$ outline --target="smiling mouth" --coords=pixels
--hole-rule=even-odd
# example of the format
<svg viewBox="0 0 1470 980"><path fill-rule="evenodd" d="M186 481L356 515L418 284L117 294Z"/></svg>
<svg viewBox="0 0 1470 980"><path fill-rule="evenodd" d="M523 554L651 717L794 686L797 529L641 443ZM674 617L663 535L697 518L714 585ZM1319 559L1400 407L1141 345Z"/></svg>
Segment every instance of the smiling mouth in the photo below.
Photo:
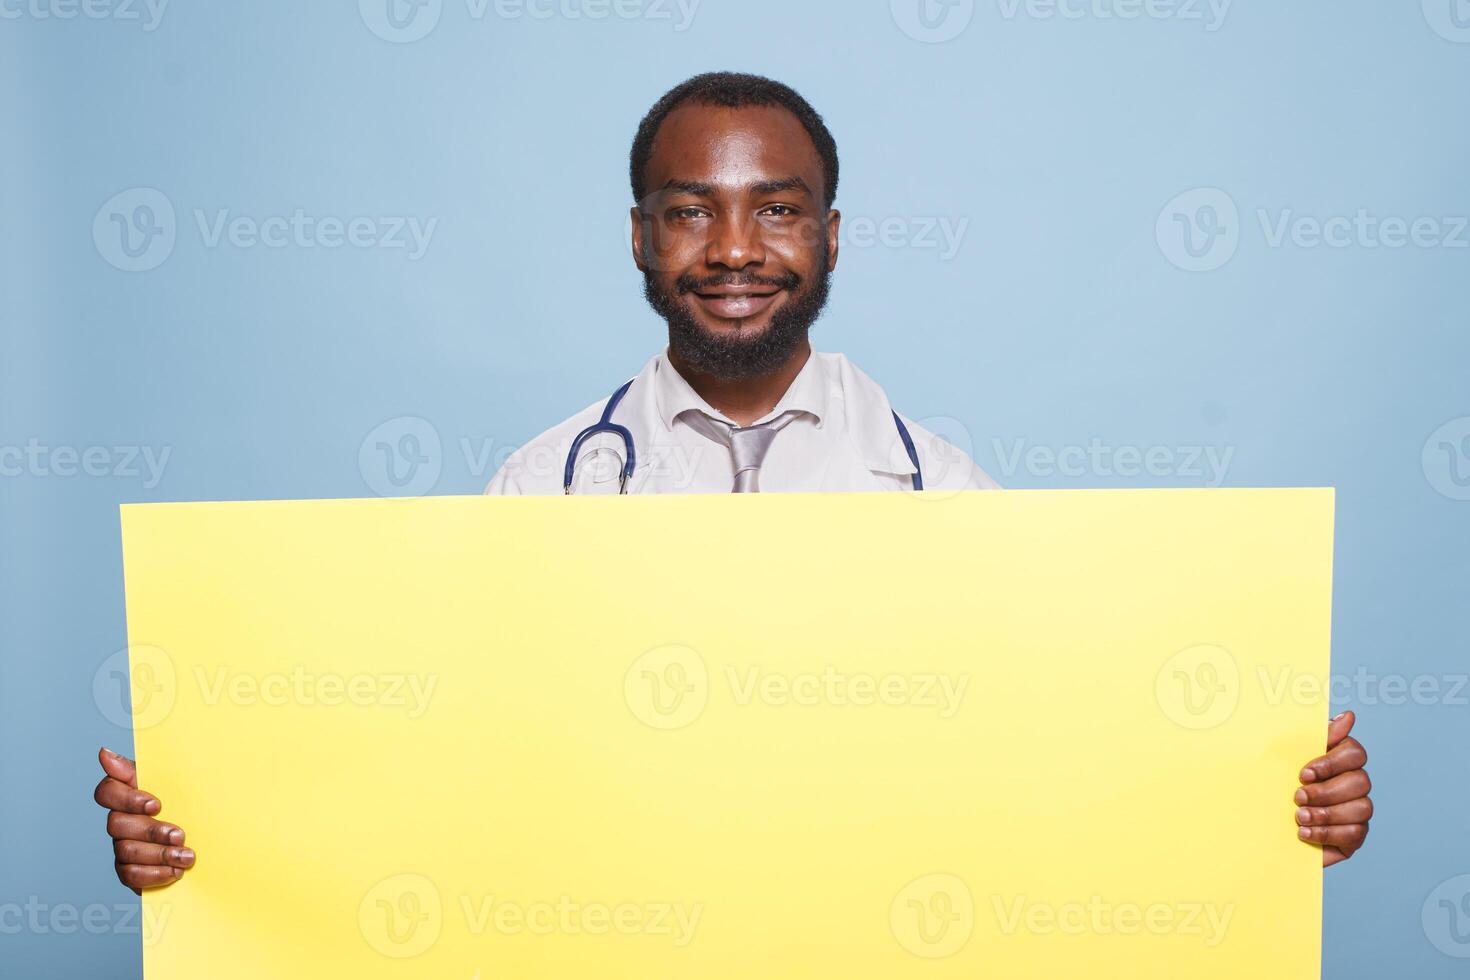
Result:
<svg viewBox="0 0 1470 980"><path fill-rule="evenodd" d="M694 297L705 310L715 317L725 319L741 319L756 315L766 309L783 290L762 285L761 287L726 287L693 292Z"/></svg>

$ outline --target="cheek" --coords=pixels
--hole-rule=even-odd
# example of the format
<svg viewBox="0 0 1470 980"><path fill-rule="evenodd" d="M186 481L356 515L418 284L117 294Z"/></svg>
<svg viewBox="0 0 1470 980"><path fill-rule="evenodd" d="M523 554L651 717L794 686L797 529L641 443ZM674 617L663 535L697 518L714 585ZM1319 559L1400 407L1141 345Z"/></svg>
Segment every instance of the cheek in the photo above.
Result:
<svg viewBox="0 0 1470 980"><path fill-rule="evenodd" d="M825 267L827 260L823 223L811 220L804 220L776 229L768 229L765 235L765 246L769 257L774 257L784 266L806 277Z"/></svg>
<svg viewBox="0 0 1470 980"><path fill-rule="evenodd" d="M659 272L680 272L695 263L704 250L706 244L702 233L697 230L672 226L663 222L651 219L643 221L643 261L650 268Z"/></svg>

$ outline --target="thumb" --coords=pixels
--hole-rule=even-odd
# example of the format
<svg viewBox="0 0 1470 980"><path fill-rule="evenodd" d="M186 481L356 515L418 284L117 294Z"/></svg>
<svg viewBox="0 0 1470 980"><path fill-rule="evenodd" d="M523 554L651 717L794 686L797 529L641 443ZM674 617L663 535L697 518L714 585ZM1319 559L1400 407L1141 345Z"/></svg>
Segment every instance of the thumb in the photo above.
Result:
<svg viewBox="0 0 1470 980"><path fill-rule="evenodd" d="M136 766L132 760L103 747L99 752L99 761L103 769L111 777L124 783L137 789Z"/></svg>
<svg viewBox="0 0 1470 980"><path fill-rule="evenodd" d="M1327 748L1331 749L1344 740L1352 729L1356 719L1353 711L1345 711L1330 719L1328 729Z"/></svg>

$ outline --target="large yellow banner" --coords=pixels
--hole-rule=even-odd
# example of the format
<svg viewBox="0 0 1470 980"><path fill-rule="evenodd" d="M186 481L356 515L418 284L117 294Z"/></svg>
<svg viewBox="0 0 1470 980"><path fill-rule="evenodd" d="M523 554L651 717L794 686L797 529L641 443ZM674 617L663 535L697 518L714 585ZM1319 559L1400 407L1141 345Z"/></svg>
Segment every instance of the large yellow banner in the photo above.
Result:
<svg viewBox="0 0 1470 980"><path fill-rule="evenodd" d="M301 501L124 506L122 521L139 776L199 855L180 883L148 894L147 980L320 977L602 980L832 978L1153 978L1317 980L1320 936L1320 851L1296 839L1293 794L1300 765L1324 750L1333 516L1331 490L1175 490Z"/></svg>

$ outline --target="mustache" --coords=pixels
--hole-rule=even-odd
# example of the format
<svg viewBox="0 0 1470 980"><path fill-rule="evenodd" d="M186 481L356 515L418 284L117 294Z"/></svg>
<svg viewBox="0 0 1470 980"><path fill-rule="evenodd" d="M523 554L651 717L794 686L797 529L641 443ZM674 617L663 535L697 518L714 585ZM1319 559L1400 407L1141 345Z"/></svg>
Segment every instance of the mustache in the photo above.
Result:
<svg viewBox="0 0 1470 980"><path fill-rule="evenodd" d="M794 292L801 284L802 278L795 273L789 272L783 276L771 277L753 275L723 274L702 278L698 278L688 274L680 275L675 283L676 292L680 295L720 287L768 286Z"/></svg>

